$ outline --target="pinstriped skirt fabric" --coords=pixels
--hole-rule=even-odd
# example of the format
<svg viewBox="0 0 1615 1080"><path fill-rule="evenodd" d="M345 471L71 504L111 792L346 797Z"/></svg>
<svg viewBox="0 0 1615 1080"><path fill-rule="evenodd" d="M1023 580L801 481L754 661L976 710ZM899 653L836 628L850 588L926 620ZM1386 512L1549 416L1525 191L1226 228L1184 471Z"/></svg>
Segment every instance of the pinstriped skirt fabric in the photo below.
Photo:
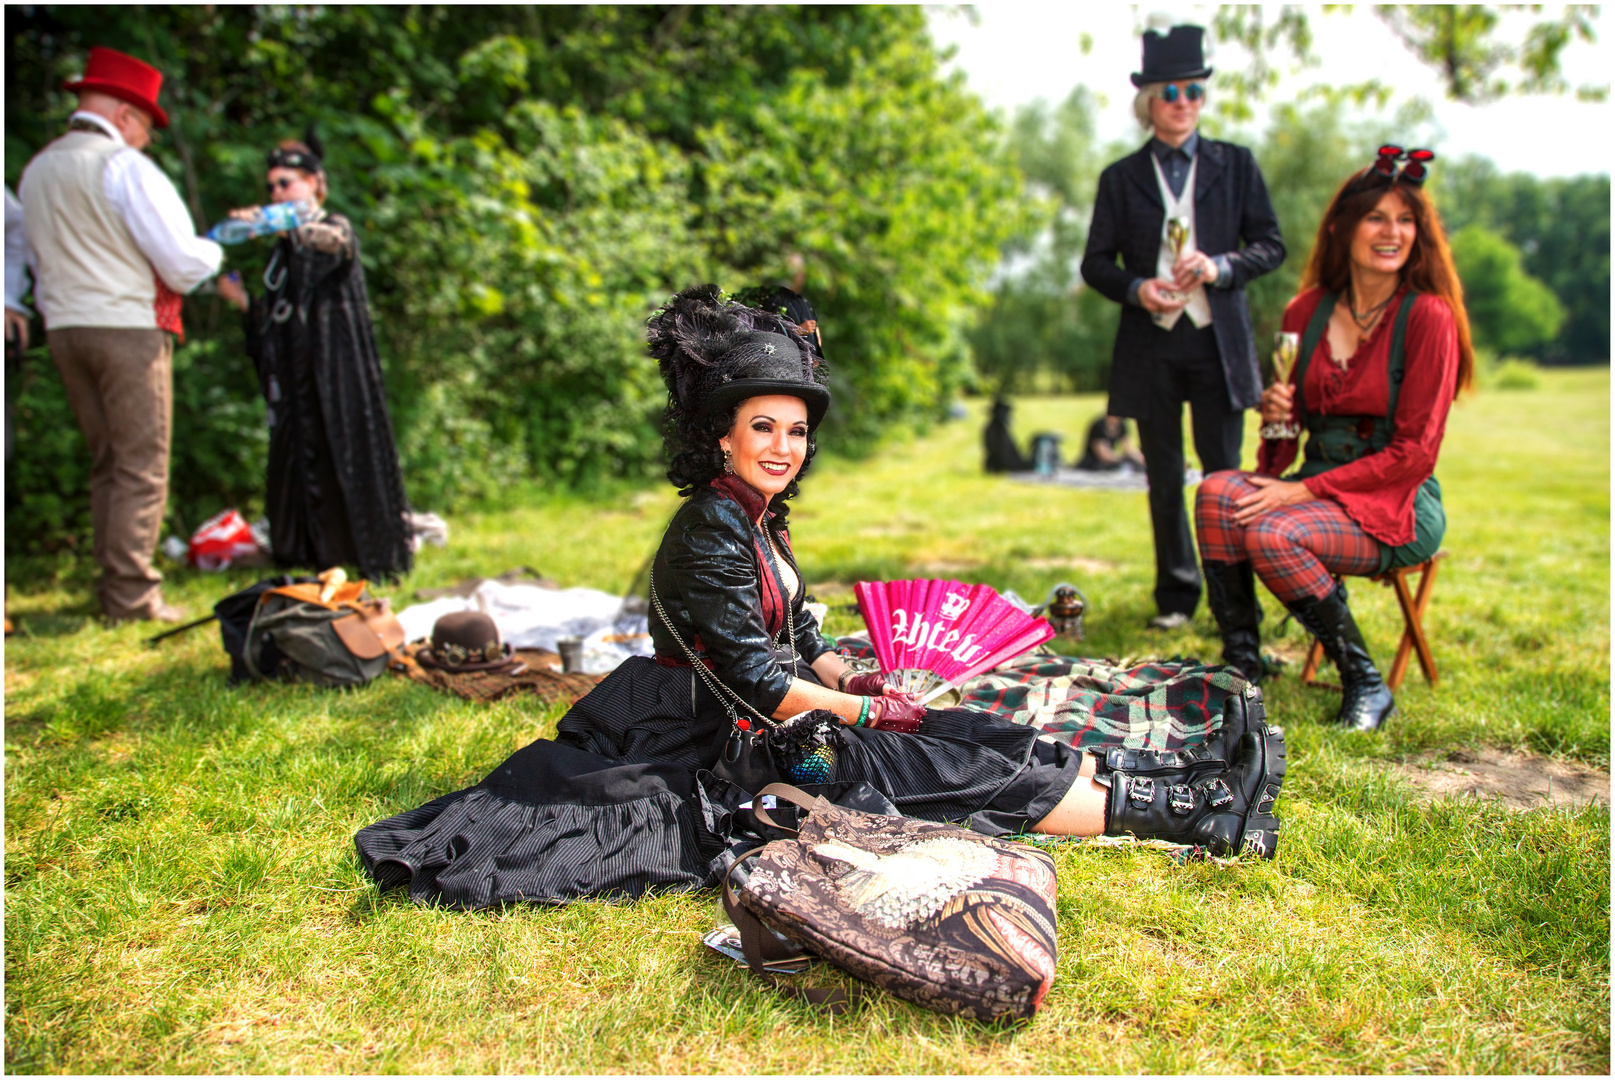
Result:
<svg viewBox="0 0 1615 1080"><path fill-rule="evenodd" d="M694 775L677 765L627 765L548 740L538 740L511 756L479 784L364 828L354 839L363 864L383 887L408 885L412 900L455 907L478 908L520 901L564 903L586 896L632 899L654 889L684 889L704 886L711 873L697 836L696 811L691 802Z"/></svg>

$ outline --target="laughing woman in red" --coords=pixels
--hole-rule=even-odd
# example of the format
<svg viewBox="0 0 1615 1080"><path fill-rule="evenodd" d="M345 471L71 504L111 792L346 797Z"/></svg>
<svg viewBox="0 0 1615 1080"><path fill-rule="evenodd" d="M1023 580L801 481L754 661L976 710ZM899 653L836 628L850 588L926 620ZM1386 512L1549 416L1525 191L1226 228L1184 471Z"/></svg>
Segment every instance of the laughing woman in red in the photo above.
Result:
<svg viewBox="0 0 1615 1080"><path fill-rule="evenodd" d="M1370 575L1424 561L1438 549L1445 527L1440 487L1433 474L1452 400L1472 379L1473 356L1462 292L1438 214L1421 188L1431 153L1383 146L1377 161L1346 181L1325 213L1299 294L1286 309L1282 329L1302 336L1293 383L1276 383L1262 395L1263 437L1256 473L1220 472L1206 477L1195 502L1198 539L1212 610L1222 632L1225 660L1256 682L1261 673L1254 575L1259 577L1320 642L1340 673L1344 693L1338 721L1352 730L1374 730L1394 708L1394 701L1367 651L1336 575ZM1301 430L1308 433L1303 463L1296 474L1280 479L1297 455Z"/></svg>

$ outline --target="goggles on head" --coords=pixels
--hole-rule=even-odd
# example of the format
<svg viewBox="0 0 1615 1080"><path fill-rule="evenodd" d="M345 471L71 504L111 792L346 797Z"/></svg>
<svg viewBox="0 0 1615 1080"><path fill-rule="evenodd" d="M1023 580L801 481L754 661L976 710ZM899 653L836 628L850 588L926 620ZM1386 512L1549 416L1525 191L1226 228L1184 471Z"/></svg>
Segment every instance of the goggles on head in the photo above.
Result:
<svg viewBox="0 0 1615 1080"><path fill-rule="evenodd" d="M1435 150L1407 150L1387 144L1380 147L1370 174L1389 184L1402 181L1417 187L1429 178L1429 163L1437 159ZM1398 161L1403 161L1403 166L1397 166Z"/></svg>
<svg viewBox="0 0 1615 1080"><path fill-rule="evenodd" d="M1378 148L1375 161L1352 186L1352 194L1374 187L1389 187L1399 181L1416 187L1422 187L1429 174L1428 165L1436 158L1433 151L1421 148L1404 150L1401 146L1386 144Z"/></svg>

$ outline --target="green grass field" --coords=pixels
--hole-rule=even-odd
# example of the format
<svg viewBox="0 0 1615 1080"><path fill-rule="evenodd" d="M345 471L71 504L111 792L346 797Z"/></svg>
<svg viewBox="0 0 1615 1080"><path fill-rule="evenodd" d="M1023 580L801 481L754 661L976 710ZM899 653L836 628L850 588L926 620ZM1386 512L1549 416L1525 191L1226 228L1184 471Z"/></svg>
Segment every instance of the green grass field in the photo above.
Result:
<svg viewBox="0 0 1615 1080"><path fill-rule="evenodd" d="M1427 621L1443 680L1434 693L1412 672L1387 730L1367 737L1331 730L1332 696L1298 686L1293 669L1264 689L1291 747L1276 862L1179 866L1150 851L1059 848L1059 974L1041 1015L1022 1029L994 1029L933 1015L876 992L859 1012L830 1019L774 996L698 940L719 921L714 892L470 913L419 908L367 881L350 842L357 828L478 780L507 753L554 730L558 712L520 703L476 708L389 675L354 693L282 686L226 687L227 662L210 627L148 651L149 626L103 630L91 615L88 566L12 561L7 577L17 634L6 640L6 1064L9 1072L1311 1072L1608 1073L1610 814L1604 806L1514 812L1477 800L1426 803L1385 765L1462 748L1516 748L1607 767L1610 748L1610 382L1608 369L1543 373L1539 389L1475 394L1453 410L1440 468L1451 524L1446 562ZM1089 595L1087 655L1217 654L1214 626L1203 609L1188 632L1147 633L1152 555L1142 494L1041 489L980 474L980 402L970 417L860 463L821 459L793 515L802 564L820 599L846 603L861 576L951 575L1014 588L1032 599L1067 578ZM666 487L592 503L554 498L516 511L455 518L450 548L433 550L393 596L528 564L566 583L621 590L654 545L676 498ZM1081 433L1102 401L1071 397L1022 401L1016 430ZM1359 582L1352 599L1374 652L1386 663L1401 625L1390 591ZM172 572L168 596L196 611L257 575ZM1298 629L1279 648L1299 652Z"/></svg>

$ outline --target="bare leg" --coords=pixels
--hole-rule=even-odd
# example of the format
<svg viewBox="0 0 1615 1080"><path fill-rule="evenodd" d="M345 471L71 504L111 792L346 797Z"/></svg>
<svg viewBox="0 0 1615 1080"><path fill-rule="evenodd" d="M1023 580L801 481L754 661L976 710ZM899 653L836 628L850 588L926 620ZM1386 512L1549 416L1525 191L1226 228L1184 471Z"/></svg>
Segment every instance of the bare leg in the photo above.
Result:
<svg viewBox="0 0 1615 1080"><path fill-rule="evenodd" d="M1091 754L1085 754L1077 779L1062 799L1048 815L1033 825L1033 831L1055 835L1089 836L1103 834L1105 825L1105 814L1109 791L1092 780L1096 769L1096 758Z"/></svg>

